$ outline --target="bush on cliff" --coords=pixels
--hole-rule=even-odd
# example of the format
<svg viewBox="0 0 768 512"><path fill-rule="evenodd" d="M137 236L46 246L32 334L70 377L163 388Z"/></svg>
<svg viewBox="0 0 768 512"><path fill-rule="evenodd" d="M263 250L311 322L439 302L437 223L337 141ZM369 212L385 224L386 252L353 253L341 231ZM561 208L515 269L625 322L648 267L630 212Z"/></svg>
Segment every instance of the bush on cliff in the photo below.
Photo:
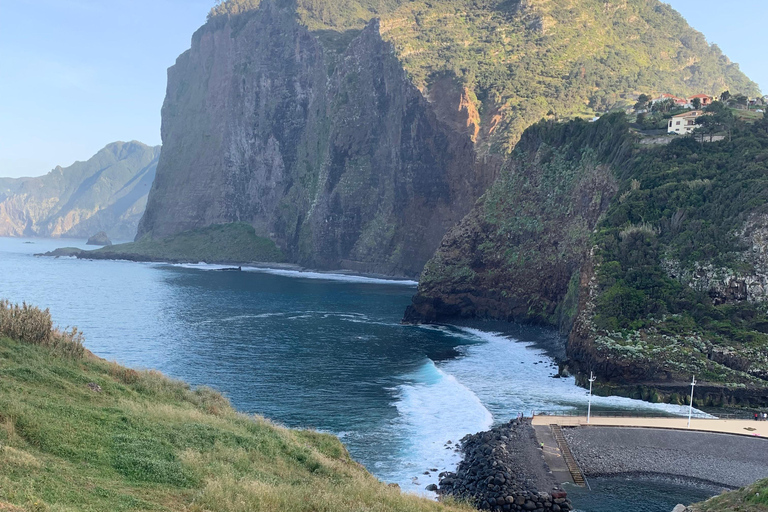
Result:
<svg viewBox="0 0 768 512"><path fill-rule="evenodd" d="M10 307L5 303L0 335L0 510L59 511L70 510L99 511L173 510L198 511L405 511L472 510L468 507L439 503L403 493L380 482L351 459L340 441L331 435L281 428L262 418L238 414L220 394L207 388L193 389L153 371L135 371L97 358L88 352L64 357L46 341L56 336L47 313L28 306ZM6 336L10 333L17 337L16 342Z"/></svg>

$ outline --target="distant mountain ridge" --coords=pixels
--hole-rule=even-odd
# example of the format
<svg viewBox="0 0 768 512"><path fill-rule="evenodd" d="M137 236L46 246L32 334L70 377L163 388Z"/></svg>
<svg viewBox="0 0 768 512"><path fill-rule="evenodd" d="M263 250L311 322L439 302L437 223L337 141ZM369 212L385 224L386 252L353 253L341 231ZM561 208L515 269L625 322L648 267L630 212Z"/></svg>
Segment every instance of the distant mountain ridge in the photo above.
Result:
<svg viewBox="0 0 768 512"><path fill-rule="evenodd" d="M77 162L66 168L58 166L46 175L32 178L0 178L0 236L67 237L86 238L100 231L105 231L111 239L122 240L133 238L146 205L147 196L154 179L161 146L151 147L136 141L126 142L116 142L108 145L87 161Z"/></svg>

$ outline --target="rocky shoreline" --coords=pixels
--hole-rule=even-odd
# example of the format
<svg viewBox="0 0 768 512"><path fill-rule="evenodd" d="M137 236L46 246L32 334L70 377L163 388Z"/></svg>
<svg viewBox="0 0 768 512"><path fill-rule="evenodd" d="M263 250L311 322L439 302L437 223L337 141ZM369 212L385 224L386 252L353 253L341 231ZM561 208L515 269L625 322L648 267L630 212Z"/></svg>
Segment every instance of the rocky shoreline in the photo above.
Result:
<svg viewBox="0 0 768 512"><path fill-rule="evenodd" d="M558 512L572 510L572 506L566 494L552 475L537 444L536 436L530 420L512 420L488 431L466 436L459 443L464 457L455 472L442 474L437 494L473 501L479 510L504 511L547 511Z"/></svg>

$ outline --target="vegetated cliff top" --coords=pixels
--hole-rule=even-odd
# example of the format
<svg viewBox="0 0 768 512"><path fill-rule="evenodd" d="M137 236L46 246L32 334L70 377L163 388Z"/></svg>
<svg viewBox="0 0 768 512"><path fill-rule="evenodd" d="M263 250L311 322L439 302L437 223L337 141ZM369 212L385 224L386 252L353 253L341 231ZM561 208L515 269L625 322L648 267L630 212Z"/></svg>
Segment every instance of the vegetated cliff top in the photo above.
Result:
<svg viewBox="0 0 768 512"><path fill-rule="evenodd" d="M58 166L46 175L32 178L0 179L0 236L61 236L86 238L100 231L106 231L112 238L121 239L133 238L139 219L142 215L155 173L161 146L151 147L136 141L126 142L116 142L109 144L86 161L79 161L66 168Z"/></svg>
<svg viewBox="0 0 768 512"><path fill-rule="evenodd" d="M427 512L432 511L471 511L471 507L443 504L404 493L377 480L351 458L340 441L332 435L281 428L265 419L237 413L219 393L207 388L192 389L182 382L171 380L154 371L135 371L84 353L78 339L46 336L45 328L50 329L50 315L34 308L17 309L13 321L8 320L9 304L0 301L0 496L0 510L99 510L122 511L151 510L184 510L189 512L359 510ZM7 338L12 331L22 332L23 342ZM23 329L11 329L10 324L24 321ZM43 335L30 337L30 331Z"/></svg>
<svg viewBox="0 0 768 512"><path fill-rule="evenodd" d="M428 95L442 91L434 86L447 78L459 89L464 88L471 110L477 110L476 126L469 127L484 149L505 153L510 151L526 127L550 114L560 117L589 114L632 105L637 93L670 93L683 96L699 93L717 94L727 89L754 96L760 91L715 45L708 45L704 35L691 28L680 14L658 0L626 0L618 3L601 0L296 0L263 0L295 5L298 15L331 52L340 49L371 18L380 17L383 36L394 44L398 56L414 83ZM210 19L242 13L258 7L260 0L228 0L211 9Z"/></svg>

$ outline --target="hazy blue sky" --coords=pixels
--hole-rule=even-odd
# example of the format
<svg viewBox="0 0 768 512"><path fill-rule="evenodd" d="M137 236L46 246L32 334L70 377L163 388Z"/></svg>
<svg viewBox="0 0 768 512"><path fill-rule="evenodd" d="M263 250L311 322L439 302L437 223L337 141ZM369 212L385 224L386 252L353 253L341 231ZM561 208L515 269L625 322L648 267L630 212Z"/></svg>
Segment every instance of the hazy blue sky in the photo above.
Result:
<svg viewBox="0 0 768 512"><path fill-rule="evenodd" d="M139 140L148 144L160 144L160 110L165 92L166 70L189 45L192 33L205 21L205 15L215 0L0 0L0 176L41 175L58 165L67 166L78 160L85 160L108 143L118 140ZM768 70L766 66L768 3L764 0L668 0L670 4L684 15L693 27L704 33L710 42L714 42L768 93Z"/></svg>

